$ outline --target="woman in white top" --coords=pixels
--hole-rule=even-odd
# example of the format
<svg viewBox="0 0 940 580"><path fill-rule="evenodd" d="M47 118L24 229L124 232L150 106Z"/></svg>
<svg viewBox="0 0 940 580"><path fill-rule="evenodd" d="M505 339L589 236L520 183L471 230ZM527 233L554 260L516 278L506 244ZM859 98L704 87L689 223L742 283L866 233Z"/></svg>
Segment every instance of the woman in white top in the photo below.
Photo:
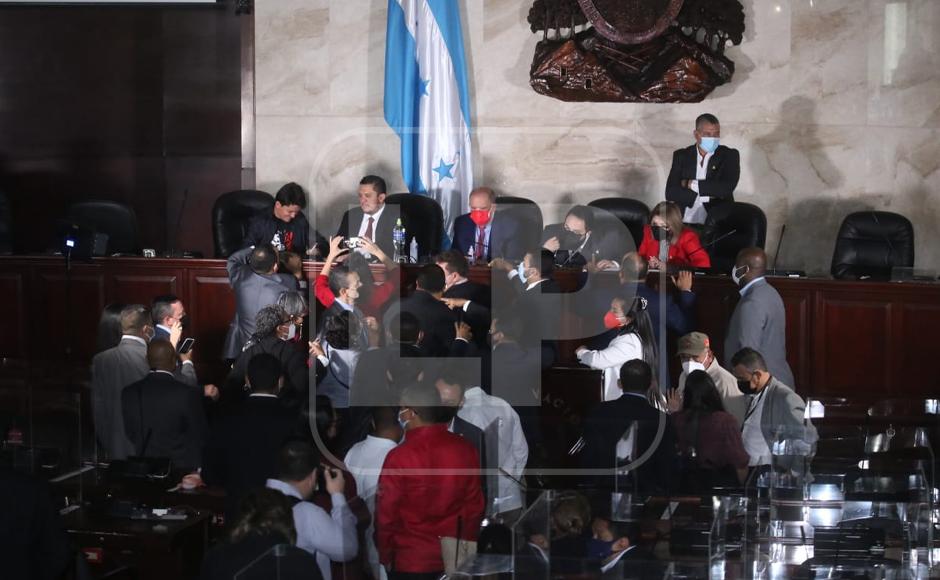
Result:
<svg viewBox="0 0 940 580"><path fill-rule="evenodd" d="M612 299L610 311L605 314L604 323L608 329L619 329L618 333L604 350L591 350L582 346L575 351L580 362L590 367L604 371L603 401L609 401L619 398L622 392L618 384L619 371L622 365L631 360L640 359L648 363L654 371L657 367L657 351L652 326L647 311L647 299L637 296L629 302L621 296Z"/></svg>

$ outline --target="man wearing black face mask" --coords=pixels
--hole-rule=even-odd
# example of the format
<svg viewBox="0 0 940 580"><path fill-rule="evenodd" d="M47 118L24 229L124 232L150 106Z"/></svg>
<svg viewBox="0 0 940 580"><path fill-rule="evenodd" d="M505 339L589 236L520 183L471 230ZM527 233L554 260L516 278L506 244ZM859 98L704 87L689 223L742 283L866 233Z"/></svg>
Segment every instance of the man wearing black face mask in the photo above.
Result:
<svg viewBox="0 0 940 580"><path fill-rule="evenodd" d="M784 438L788 443L787 459L790 464L783 466L794 470L800 467L794 457L811 455L818 437L815 427L805 417L805 403L789 386L781 382L768 371L768 366L760 353L750 348L744 348L734 354L730 360L739 390L750 397L742 429L742 439L750 458L749 466L769 465L771 461L771 450L775 442Z"/></svg>
<svg viewBox="0 0 940 580"><path fill-rule="evenodd" d="M794 377L786 356L786 314L781 295L764 279L767 261L765 252L759 248L746 248L739 253L731 277L735 284L739 286L741 298L732 314L727 333L724 348L726 368L730 367L729 357L743 348L748 347L762 353L772 374L785 384L794 386Z"/></svg>
<svg viewBox="0 0 940 580"><path fill-rule="evenodd" d="M563 223L545 226L542 237L542 247L554 253L556 266L583 267L587 262L619 259L620 245L615 232L605 234L593 230L594 216L592 208L577 204L569 210Z"/></svg>
<svg viewBox="0 0 940 580"><path fill-rule="evenodd" d="M151 314L154 325L154 340L165 340L170 342L174 347L178 347L187 318L185 308L181 300L176 295L163 295L154 298L151 307ZM193 348L186 352L178 355L180 363L174 373L179 381L195 386L200 386L192 359L193 355ZM204 396L213 399L217 399L219 395L217 387L211 384L202 386Z"/></svg>

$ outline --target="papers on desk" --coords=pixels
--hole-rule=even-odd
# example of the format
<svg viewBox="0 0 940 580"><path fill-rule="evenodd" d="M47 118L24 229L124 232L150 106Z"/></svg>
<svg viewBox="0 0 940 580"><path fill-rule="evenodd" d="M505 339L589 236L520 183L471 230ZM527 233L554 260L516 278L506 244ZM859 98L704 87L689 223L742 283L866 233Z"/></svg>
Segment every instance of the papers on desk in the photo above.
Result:
<svg viewBox="0 0 940 580"><path fill-rule="evenodd" d="M630 546L624 550L610 557L609 561L601 567L601 572L605 573L610 570L619 562L623 555L635 548L637 546Z"/></svg>

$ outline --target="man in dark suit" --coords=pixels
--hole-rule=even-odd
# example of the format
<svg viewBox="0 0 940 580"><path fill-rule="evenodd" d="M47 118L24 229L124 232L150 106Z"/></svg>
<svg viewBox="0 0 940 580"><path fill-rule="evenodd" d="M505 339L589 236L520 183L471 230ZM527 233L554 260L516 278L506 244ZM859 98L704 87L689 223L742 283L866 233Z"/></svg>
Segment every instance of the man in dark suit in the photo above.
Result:
<svg viewBox="0 0 940 580"><path fill-rule="evenodd" d="M688 224L704 224L708 211L720 203L734 201L733 193L738 183L740 174L740 157L738 151L719 144L720 126L717 118L710 114L703 114L696 119L694 135L695 144L674 152L671 169L667 181L665 195L667 200L677 203L684 212L683 221Z"/></svg>
<svg viewBox="0 0 940 580"><path fill-rule="evenodd" d="M445 273L445 286L443 294L443 298L460 298L470 300L489 308L491 301L489 285L480 284L469 280L469 264L466 257L457 250L453 249L439 253L433 260Z"/></svg>
<svg viewBox="0 0 940 580"><path fill-rule="evenodd" d="M253 216L248 222L246 235L243 243L244 247L249 247L270 244L279 252L291 252L303 255L321 255L327 246L324 238L314 230L313 244L309 239L310 226L303 212L306 205L306 195L300 185L290 182L281 187L276 194L272 209L266 209Z"/></svg>
<svg viewBox="0 0 940 580"><path fill-rule="evenodd" d="M259 245L253 249L247 248L232 254L227 261L227 269L231 286L235 294L236 312L225 341L224 358L229 359L237 358L245 344L255 331L255 318L261 309L276 302L282 292L298 290L296 277L278 273L278 256L276 251L271 245Z"/></svg>
<svg viewBox="0 0 940 580"><path fill-rule="evenodd" d="M372 175L367 175L361 179L358 191L359 208L351 208L344 213L336 235L341 236L346 240L353 238L369 238L389 256L394 256L394 246L392 236L393 229L399 216L398 208L386 207L385 200L387 192L385 180L380 177Z"/></svg>
<svg viewBox="0 0 940 580"><path fill-rule="evenodd" d="M444 272L438 265L430 264L423 267L417 276L415 292L398 303L390 306L383 320L384 325L388 327L394 316L400 312L410 312L418 319L423 336L421 346L427 356L438 357L446 356L455 338L455 324L458 318L441 300L444 289Z"/></svg>
<svg viewBox="0 0 940 580"><path fill-rule="evenodd" d="M291 437L297 421L297 413L279 400L278 395L283 385L281 364L277 357L267 352L253 356L248 363L244 380L250 390L250 395L239 405L228 410L212 428L204 454L202 477L209 485L220 485L226 490L226 521L233 521L240 500L250 489L263 487L267 479L274 476L277 453Z"/></svg>
<svg viewBox="0 0 940 580"><path fill-rule="evenodd" d="M93 415L96 437L102 449L110 459L124 459L135 452L126 434L121 403L122 392L127 386L144 378L148 374L147 346L154 333L150 311L141 304L127 305L120 313L122 333L121 340L117 346L101 352L93 358L91 383Z"/></svg>
<svg viewBox="0 0 940 580"><path fill-rule="evenodd" d="M181 300L175 295L161 295L153 299L151 306L151 313L154 324L154 340L164 340L170 342L174 347L178 348L186 318L185 308ZM178 354L180 362L176 370L176 377L181 381L196 387L200 386L192 359L193 355L193 347L186 352ZM216 400L219 395L217 387L211 384L207 384L201 387L205 396Z"/></svg>
<svg viewBox="0 0 940 580"><path fill-rule="evenodd" d="M542 236L543 248L553 252L556 265L563 267L574 267L581 268L589 261L616 260L621 257L623 244L617 231L612 230L605 232L594 229L594 210L588 206L576 205L569 210L563 223L551 224L545 227Z"/></svg>
<svg viewBox="0 0 940 580"><path fill-rule="evenodd" d="M522 242L523 237L518 235L518 224L506 213L496 211L496 195L492 189L485 187L473 189L469 196L470 212L456 217L454 224L454 241L452 247L463 256L472 258L474 262L487 263L497 257L513 260L521 258L525 250Z"/></svg>
<svg viewBox="0 0 940 580"><path fill-rule="evenodd" d="M634 359L621 366L619 383L623 393L618 399L600 403L589 414L584 423L584 447L581 464L588 469L610 469L612 474L599 476L597 482L599 486L613 486L613 470L618 464L617 458L625 455L621 441L635 422L638 428L629 452L634 460L652 447L656 449L644 463L631 470L640 490L652 492L669 490L670 478L675 472L676 450L675 436L667 415L651 405L648 400L646 394L652 383L652 368L642 360Z"/></svg>
<svg viewBox="0 0 940 580"><path fill-rule="evenodd" d="M169 341L152 341L147 348L147 358L151 371L147 377L125 388L122 394L122 406L125 430L134 447L136 455L150 457L168 457L174 466L186 469L195 469L202 465L202 449L207 431L206 422L202 407L200 393L173 377L177 362L177 353Z"/></svg>
<svg viewBox="0 0 940 580"><path fill-rule="evenodd" d="M495 259L490 267L507 272L508 282L497 275L494 279L494 310L502 310L511 303L525 323L524 333L519 337L519 342L526 348L536 348L541 344L542 360L542 369L548 368L554 361L557 355L556 339L559 331L559 313L563 311L561 288L553 278L555 255L549 250L544 248L539 251L527 252L522 263L516 267L504 260Z"/></svg>

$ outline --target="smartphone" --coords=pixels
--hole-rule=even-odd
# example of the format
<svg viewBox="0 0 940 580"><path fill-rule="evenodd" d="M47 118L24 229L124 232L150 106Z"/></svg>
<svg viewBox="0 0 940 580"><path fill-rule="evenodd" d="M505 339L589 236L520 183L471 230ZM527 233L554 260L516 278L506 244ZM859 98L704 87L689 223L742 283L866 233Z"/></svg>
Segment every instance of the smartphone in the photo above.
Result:
<svg viewBox="0 0 940 580"><path fill-rule="evenodd" d="M183 340L180 344L178 348L178 354L186 354L192 349L195 339L190 337Z"/></svg>

